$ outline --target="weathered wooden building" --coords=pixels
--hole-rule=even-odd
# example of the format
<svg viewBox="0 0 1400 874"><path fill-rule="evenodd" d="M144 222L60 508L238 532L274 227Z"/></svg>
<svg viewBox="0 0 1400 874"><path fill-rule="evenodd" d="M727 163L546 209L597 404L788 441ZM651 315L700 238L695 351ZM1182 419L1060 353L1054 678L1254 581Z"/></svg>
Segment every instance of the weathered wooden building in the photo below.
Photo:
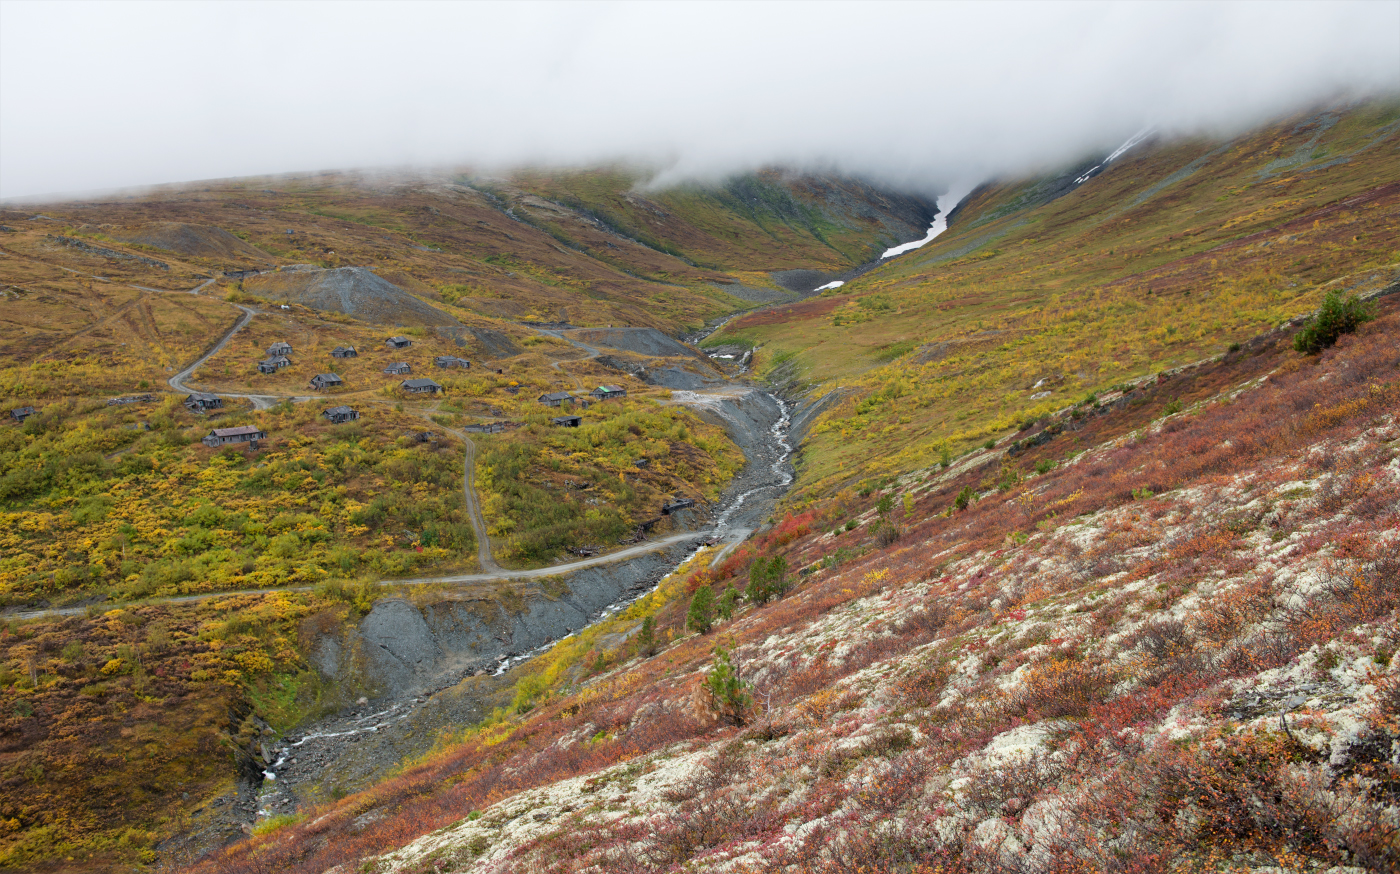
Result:
<svg viewBox="0 0 1400 874"><path fill-rule="evenodd" d="M293 354L293 347L289 344L283 341L279 341L271 345L268 350L269 357L286 356Z"/></svg>
<svg viewBox="0 0 1400 874"><path fill-rule="evenodd" d="M197 413L202 413L223 408L223 399L214 394L198 392L194 392L187 396L183 403L188 408Z"/></svg>
<svg viewBox="0 0 1400 874"><path fill-rule="evenodd" d="M627 392L623 387L612 385L601 385L590 392L590 395L599 400L603 400L627 397Z"/></svg>
<svg viewBox="0 0 1400 874"><path fill-rule="evenodd" d="M393 349L403 349L411 347L412 341L406 337L400 336L394 336L385 341L386 346Z"/></svg>
<svg viewBox="0 0 1400 874"><path fill-rule="evenodd" d="M346 405L340 405L323 410L322 415L331 422L337 424L345 423L360 418L360 412Z"/></svg>
<svg viewBox="0 0 1400 874"><path fill-rule="evenodd" d="M575 400L574 396L568 392L557 392L543 395L539 397L538 402L549 407L558 407L566 403L573 403Z"/></svg>
<svg viewBox="0 0 1400 874"><path fill-rule="evenodd" d="M442 391L444 387L432 380L423 378L425 379L418 379L406 380L400 383L400 387L405 391L413 393L430 393L434 394Z"/></svg>
<svg viewBox="0 0 1400 874"><path fill-rule="evenodd" d="M357 352L354 346L338 346L330 352L332 357L340 359L344 359L357 357Z"/></svg>
<svg viewBox="0 0 1400 874"><path fill-rule="evenodd" d="M290 359L285 356L278 355L267 359L258 364L258 370L264 374L273 374L283 368L291 365Z"/></svg>
<svg viewBox="0 0 1400 874"><path fill-rule="evenodd" d="M256 446L257 441L266 439L267 434L255 426L248 425L229 428L211 430L209 435L202 439L204 445L214 448L228 445L249 444Z"/></svg>
<svg viewBox="0 0 1400 874"><path fill-rule="evenodd" d="M332 388L340 387L344 385L344 381L339 375L332 373L324 373L315 375L310 381L311 387L317 390L326 390Z"/></svg>
<svg viewBox="0 0 1400 874"><path fill-rule="evenodd" d="M394 362L384 368L383 372L387 374L400 375L406 375L411 373L412 369L410 364L406 362Z"/></svg>
<svg viewBox="0 0 1400 874"><path fill-rule="evenodd" d="M469 360L454 356L435 356L434 363L438 368L447 369L452 368L469 369L471 365Z"/></svg>

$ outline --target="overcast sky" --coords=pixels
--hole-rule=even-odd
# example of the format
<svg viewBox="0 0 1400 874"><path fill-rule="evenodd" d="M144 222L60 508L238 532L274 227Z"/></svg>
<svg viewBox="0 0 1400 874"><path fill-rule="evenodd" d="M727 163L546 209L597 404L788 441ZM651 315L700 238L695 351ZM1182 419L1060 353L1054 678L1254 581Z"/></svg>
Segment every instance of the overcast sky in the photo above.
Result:
<svg viewBox="0 0 1400 874"><path fill-rule="evenodd" d="M227 177L346 168L589 162L620 158L650 162L669 179L710 176L765 165L835 168L927 190L1068 161L1114 146L1147 124L1170 134L1232 130L1333 95L1400 91L1400 0L1306 3L720 3L226 3L0 2L0 198Z"/></svg>

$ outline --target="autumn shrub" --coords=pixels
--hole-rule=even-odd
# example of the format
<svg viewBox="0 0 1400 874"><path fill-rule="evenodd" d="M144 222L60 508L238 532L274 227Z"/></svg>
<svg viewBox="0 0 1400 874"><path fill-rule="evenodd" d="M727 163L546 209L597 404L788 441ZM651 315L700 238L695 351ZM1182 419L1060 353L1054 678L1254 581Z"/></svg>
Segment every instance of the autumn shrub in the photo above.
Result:
<svg viewBox="0 0 1400 874"><path fill-rule="evenodd" d="M750 603L761 605L774 598L780 597L787 590L787 559L779 554L767 557L761 556L754 558L750 567L748 584L745 590L745 596Z"/></svg>

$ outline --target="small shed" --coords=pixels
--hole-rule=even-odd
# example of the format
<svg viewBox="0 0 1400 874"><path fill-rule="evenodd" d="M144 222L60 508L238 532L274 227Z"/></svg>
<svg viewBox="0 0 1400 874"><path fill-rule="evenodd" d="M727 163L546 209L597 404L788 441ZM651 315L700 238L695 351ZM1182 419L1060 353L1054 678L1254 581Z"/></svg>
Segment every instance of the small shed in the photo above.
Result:
<svg viewBox="0 0 1400 874"><path fill-rule="evenodd" d="M565 427L576 428L580 426L582 420L580 416L563 416L551 418L551 424L557 427Z"/></svg>
<svg viewBox="0 0 1400 874"><path fill-rule="evenodd" d="M31 416L37 415L38 411L32 406L25 406L23 407L15 408L10 411L10 418L21 423Z"/></svg>
<svg viewBox="0 0 1400 874"><path fill-rule="evenodd" d="M361 417L359 411L345 405L340 405L323 410L322 415L332 423L339 424L355 420Z"/></svg>
<svg viewBox="0 0 1400 874"><path fill-rule="evenodd" d="M283 356L287 356L293 353L293 347L289 344L283 341L279 341L271 345L268 350L269 357Z"/></svg>
<svg viewBox="0 0 1400 874"><path fill-rule="evenodd" d="M543 395L539 397L538 402L549 407L558 407L565 403L572 403L575 399L569 392L557 392Z"/></svg>
<svg viewBox="0 0 1400 874"><path fill-rule="evenodd" d="M499 433L504 431L506 427L505 422L492 422L488 423L481 423L469 424L464 427L464 431L472 433Z"/></svg>
<svg viewBox="0 0 1400 874"><path fill-rule="evenodd" d="M406 391L412 393L430 393L434 394L442 391L444 387L430 379L413 379L401 382L399 387Z"/></svg>
<svg viewBox="0 0 1400 874"><path fill-rule="evenodd" d="M469 369L471 365L469 360L453 356L436 356L433 363L439 368L445 369L452 368Z"/></svg>
<svg viewBox="0 0 1400 874"><path fill-rule="evenodd" d="M225 445L251 443L255 445L257 441L265 439L267 435L257 427L248 425L222 429L214 429L202 441L206 446L217 448Z"/></svg>
<svg viewBox="0 0 1400 874"><path fill-rule="evenodd" d="M400 375L406 375L411 373L412 369L410 364L406 362L395 362L384 368L383 372L387 374Z"/></svg>
<svg viewBox="0 0 1400 874"><path fill-rule="evenodd" d="M387 347L394 349L403 349L411 347L412 341L405 337L401 336L393 336L385 341Z"/></svg>
<svg viewBox="0 0 1400 874"><path fill-rule="evenodd" d="M258 370L264 374L272 374L285 367L290 366L291 360L285 356L280 355L266 359L258 364Z"/></svg>
<svg viewBox="0 0 1400 874"><path fill-rule="evenodd" d="M627 392L624 388L614 385L601 385L590 392L590 395L599 400L603 400L627 397Z"/></svg>
<svg viewBox="0 0 1400 874"><path fill-rule="evenodd" d="M195 392L187 396L184 402L184 406L197 413L202 413L211 410L223 408L223 399L214 394Z"/></svg>
<svg viewBox="0 0 1400 874"><path fill-rule="evenodd" d="M696 503L693 499L685 498L678 498L664 505L661 511L663 515L669 515L673 512L679 510L694 507Z"/></svg>
<svg viewBox="0 0 1400 874"><path fill-rule="evenodd" d="M332 373L324 373L315 375L310 381L310 384L314 389L323 390L336 387L340 387L344 385L343 379L339 375Z"/></svg>
<svg viewBox="0 0 1400 874"><path fill-rule="evenodd" d="M352 358L357 357L357 352L354 346L338 346L331 351L331 356L340 359Z"/></svg>

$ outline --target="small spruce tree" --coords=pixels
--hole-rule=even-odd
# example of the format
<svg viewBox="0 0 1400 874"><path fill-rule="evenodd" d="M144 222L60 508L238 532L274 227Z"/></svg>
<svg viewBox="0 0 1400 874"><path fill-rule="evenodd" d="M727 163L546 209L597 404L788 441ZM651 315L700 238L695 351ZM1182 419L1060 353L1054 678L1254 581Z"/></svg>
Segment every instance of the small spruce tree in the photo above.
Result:
<svg viewBox="0 0 1400 874"><path fill-rule="evenodd" d="M655 654L656 648L655 623L654 617L649 615L644 618L641 628L637 636L638 651L643 655L649 657Z"/></svg>
<svg viewBox="0 0 1400 874"><path fill-rule="evenodd" d="M714 596L712 589L708 586L701 586L695 593L690 603L686 623L688 628L703 635L711 630L713 619Z"/></svg>
<svg viewBox="0 0 1400 874"><path fill-rule="evenodd" d="M752 698L748 691L750 685L742 679L737 658L725 647L717 645L714 650L714 663L712 669L706 674L703 682L711 707L717 714L736 725L742 725L752 704Z"/></svg>
<svg viewBox="0 0 1400 874"><path fill-rule="evenodd" d="M738 590L732 587L727 587L719 598L717 610L719 617L727 621L731 619L735 610L739 594Z"/></svg>
<svg viewBox="0 0 1400 874"><path fill-rule="evenodd" d="M1360 324L1375 319L1375 305L1352 297L1343 298L1338 291L1329 291L1326 296L1317 314L1310 318L1294 339L1295 351L1306 354L1316 354L1333 345L1342 334L1354 332Z"/></svg>

